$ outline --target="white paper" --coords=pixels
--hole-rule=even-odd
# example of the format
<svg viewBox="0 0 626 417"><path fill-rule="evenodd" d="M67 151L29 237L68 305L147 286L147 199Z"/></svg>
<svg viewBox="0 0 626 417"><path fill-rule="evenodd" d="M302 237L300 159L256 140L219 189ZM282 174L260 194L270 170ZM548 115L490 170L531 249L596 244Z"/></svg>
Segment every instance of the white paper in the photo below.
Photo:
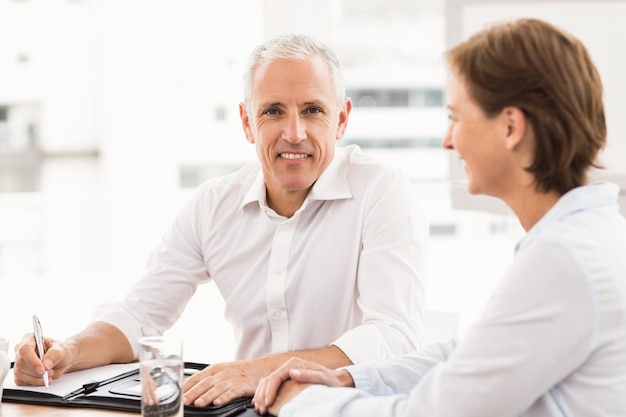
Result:
<svg viewBox="0 0 626 417"><path fill-rule="evenodd" d="M74 391L79 389L85 384L90 382L101 381L135 369L139 369L139 363L131 363L127 364L113 364L64 374L58 379L51 379L49 388L42 386L19 386L14 383L13 367L9 372L4 382L4 388L5 392L9 389L52 394L62 397Z"/></svg>

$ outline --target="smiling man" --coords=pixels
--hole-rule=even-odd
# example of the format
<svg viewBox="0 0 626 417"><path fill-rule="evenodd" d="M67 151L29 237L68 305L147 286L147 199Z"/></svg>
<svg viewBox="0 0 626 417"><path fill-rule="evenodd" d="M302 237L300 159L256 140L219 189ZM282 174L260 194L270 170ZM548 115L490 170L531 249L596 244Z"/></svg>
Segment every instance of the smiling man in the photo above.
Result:
<svg viewBox="0 0 626 417"><path fill-rule="evenodd" d="M185 207L150 258L147 271L122 302L108 304L97 312L95 321L83 331L65 341L46 340L47 351L42 362L35 353L32 335L27 335L16 351L16 383L41 385L44 367L54 381L66 372L114 362L128 362L137 358L137 342L144 327L163 333L175 323L199 284L214 281L225 300L225 316L233 326L237 342L236 362L211 365L185 381L185 403L200 406L223 403L238 397L253 395L259 380L294 356L334 368L375 358L383 359L411 351L419 346L423 303L423 265L427 226L418 209L410 183L403 173L362 154L356 145L338 149L335 143L344 136L352 106L345 93L339 61L331 50L307 36L289 34L273 38L253 51L244 78L244 101L239 107L245 138L256 147L258 160L235 173L205 182ZM198 326L210 332L212 317L198 317Z"/></svg>
<svg viewBox="0 0 626 417"><path fill-rule="evenodd" d="M344 136L352 105L350 100L330 93L335 92L334 81L328 65L320 55L315 55L303 61L281 59L258 65L253 76L253 88L245 103L240 104L240 112L245 133L249 142L255 144L258 156L261 163L267 191L267 202L277 213L290 218L302 204L316 180L321 176L333 159L335 152L335 143Z"/></svg>

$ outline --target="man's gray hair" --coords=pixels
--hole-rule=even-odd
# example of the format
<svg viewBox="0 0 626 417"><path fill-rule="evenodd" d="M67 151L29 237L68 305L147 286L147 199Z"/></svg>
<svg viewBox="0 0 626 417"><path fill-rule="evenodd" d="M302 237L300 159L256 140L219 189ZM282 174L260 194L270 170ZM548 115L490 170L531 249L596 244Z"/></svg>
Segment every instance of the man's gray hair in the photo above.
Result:
<svg viewBox="0 0 626 417"><path fill-rule="evenodd" d="M316 56L320 56L328 65L334 85L339 107L343 106L345 99L345 89L340 61L332 49L320 42L306 35L289 33L277 36L272 38L255 48L250 55L243 74L244 102L247 108L251 99L253 78L256 70L260 65L278 60L283 60L304 61Z"/></svg>

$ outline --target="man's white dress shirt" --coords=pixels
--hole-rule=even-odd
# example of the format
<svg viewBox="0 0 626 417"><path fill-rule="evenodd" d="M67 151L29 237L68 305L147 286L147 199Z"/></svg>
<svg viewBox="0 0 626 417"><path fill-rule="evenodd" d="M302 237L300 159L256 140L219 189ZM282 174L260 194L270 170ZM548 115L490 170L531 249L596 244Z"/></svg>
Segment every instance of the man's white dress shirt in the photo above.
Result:
<svg viewBox="0 0 626 417"><path fill-rule="evenodd" d="M619 214L617 202L618 188L615 184L599 183L577 188L564 195L518 244L514 261L490 298L480 319L467 332L461 343L454 349L454 344L439 344L396 359L348 367L358 389L315 386L304 390L281 410L280 417L297 416L336 416L487 417L626 416L626 220Z"/></svg>
<svg viewBox="0 0 626 417"><path fill-rule="evenodd" d="M314 185L300 209L290 218L280 216L266 205L266 191L259 163L252 163L233 174L205 182L173 224L149 259L147 271L122 302L102 306L95 317L120 328L134 347L135 356L142 325L163 332L174 324L199 284L213 280L225 301L225 316L234 327L237 344L236 359L252 358L266 354L336 345L355 363L371 358L384 358L409 352L419 347L423 304L423 278L427 224L417 204L413 188L405 174L365 155L355 145L336 149L335 158ZM213 322L221 318L208 316L197 317L198 328L210 333Z"/></svg>

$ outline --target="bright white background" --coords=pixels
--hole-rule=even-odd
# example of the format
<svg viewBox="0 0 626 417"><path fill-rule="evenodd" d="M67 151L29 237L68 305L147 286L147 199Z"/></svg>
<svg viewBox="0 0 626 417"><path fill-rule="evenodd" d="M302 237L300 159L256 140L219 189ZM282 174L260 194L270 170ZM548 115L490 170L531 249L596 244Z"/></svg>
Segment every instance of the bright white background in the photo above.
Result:
<svg viewBox="0 0 626 417"><path fill-rule="evenodd" d="M363 76L362 68L371 69L365 80L399 81L390 69L407 66L416 81L443 86L445 75L440 56L445 48L444 0L322 0L316 3L288 0L232 0L216 3L203 0L0 0L0 105L41 103L40 144L44 154L37 190L0 192L0 332L15 344L31 327L32 313L39 315L47 336L64 338L86 325L96 304L121 296L142 273L145 260L193 189L179 186L181 166L206 165L218 170L255 158L253 148L243 139L236 107L241 97L241 69L250 49L271 34L291 30L311 33L337 48L349 74ZM428 316L429 341L453 334L461 336L478 316L487 297L513 257L513 246L522 233L515 219L508 214L452 208L451 188L463 186L449 181L451 158L445 150L432 148L367 149L402 166L410 174L422 206L433 227L427 264L427 310L447 314ZM232 332L222 316L222 301L212 283L200 288L174 330L184 335L186 359L208 362L230 360L233 350ZM437 129L442 137L446 128L445 109L438 109L429 116L434 125L422 125L407 117L402 125L375 119L379 130ZM365 118L356 109L346 138L364 129ZM360 57L367 65L351 66ZM11 156L0 140L0 152ZM225 112L222 120L215 117L217 110Z"/></svg>

